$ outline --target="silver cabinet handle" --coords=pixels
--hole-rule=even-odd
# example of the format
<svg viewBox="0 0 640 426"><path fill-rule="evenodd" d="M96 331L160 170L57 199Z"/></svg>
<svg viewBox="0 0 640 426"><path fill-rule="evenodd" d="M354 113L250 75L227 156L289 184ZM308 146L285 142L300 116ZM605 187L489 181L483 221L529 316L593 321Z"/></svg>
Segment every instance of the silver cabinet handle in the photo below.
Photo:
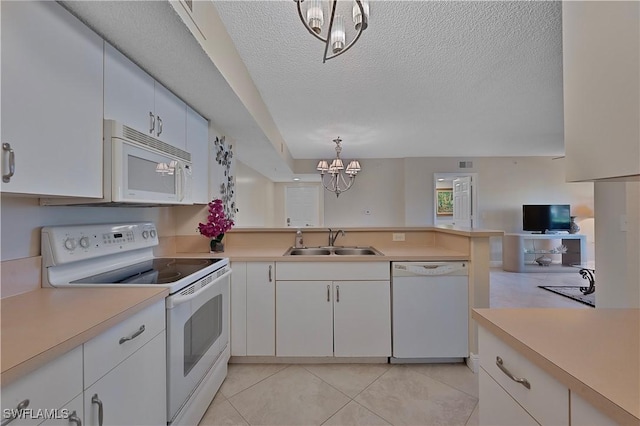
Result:
<svg viewBox="0 0 640 426"><path fill-rule="evenodd" d="M149 129L150 134L154 134L153 133L155 129L155 117L153 113L151 112L149 112L150 120L150 131Z"/></svg>
<svg viewBox="0 0 640 426"><path fill-rule="evenodd" d="M74 410L70 415L68 419L69 423L73 423L77 426L82 426L82 422L80 418L77 415L76 411Z"/></svg>
<svg viewBox="0 0 640 426"><path fill-rule="evenodd" d="M103 404L101 400L99 399L98 394L94 394L91 399L91 403L93 404L97 404L98 406L98 424L99 426L103 426Z"/></svg>
<svg viewBox="0 0 640 426"><path fill-rule="evenodd" d="M339 303L339 285L337 285L336 288L336 302Z"/></svg>
<svg viewBox="0 0 640 426"><path fill-rule="evenodd" d="M327 302L330 302L330 285L327 285Z"/></svg>
<svg viewBox="0 0 640 426"><path fill-rule="evenodd" d="M145 326L144 324L140 326L140 328L129 336L124 337L120 338L119 343L120 344L122 344L126 342L134 339L140 335L145 331Z"/></svg>
<svg viewBox="0 0 640 426"><path fill-rule="evenodd" d="M15 409L11 414L11 416L7 418L0 423L0 426L5 426L11 423L11 422L19 417L20 412L28 407L30 402L29 399L25 399L19 403L18 404Z"/></svg>
<svg viewBox="0 0 640 426"><path fill-rule="evenodd" d="M3 151L8 151L9 153L9 173L3 175L2 178L3 182L7 183L10 182L11 178L15 173L15 153L10 144L8 143L3 143L2 146Z"/></svg>
<svg viewBox="0 0 640 426"><path fill-rule="evenodd" d="M268 278L269 282L272 282L272 265L269 265L268 268Z"/></svg>
<svg viewBox="0 0 640 426"><path fill-rule="evenodd" d="M163 124L162 120L160 116L157 116L158 126L158 130L156 136L160 136L163 130Z"/></svg>
<svg viewBox="0 0 640 426"><path fill-rule="evenodd" d="M496 364L501 371L511 379L516 382L521 384L528 389L531 389L531 386L528 380L524 378L519 378L515 376L509 371L507 369L503 364L503 361L501 357L497 356L496 359Z"/></svg>

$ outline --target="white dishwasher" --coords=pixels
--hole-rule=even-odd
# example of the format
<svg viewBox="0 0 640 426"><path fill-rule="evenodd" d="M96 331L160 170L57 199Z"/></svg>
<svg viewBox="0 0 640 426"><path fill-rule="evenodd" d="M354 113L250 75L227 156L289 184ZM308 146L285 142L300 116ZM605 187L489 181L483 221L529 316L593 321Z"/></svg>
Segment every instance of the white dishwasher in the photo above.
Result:
<svg viewBox="0 0 640 426"><path fill-rule="evenodd" d="M392 363L415 362L449 362L460 361L469 356L468 349L468 262L460 261L446 261L441 262L392 262Z"/></svg>

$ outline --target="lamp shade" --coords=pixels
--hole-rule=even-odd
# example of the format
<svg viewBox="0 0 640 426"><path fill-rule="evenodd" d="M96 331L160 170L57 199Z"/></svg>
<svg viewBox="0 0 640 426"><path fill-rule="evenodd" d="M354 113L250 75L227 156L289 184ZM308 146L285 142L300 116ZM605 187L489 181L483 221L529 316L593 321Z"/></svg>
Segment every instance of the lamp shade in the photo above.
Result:
<svg viewBox="0 0 640 426"><path fill-rule="evenodd" d="M329 166L327 161L325 160L320 160L317 166L317 170L323 173L329 170Z"/></svg>

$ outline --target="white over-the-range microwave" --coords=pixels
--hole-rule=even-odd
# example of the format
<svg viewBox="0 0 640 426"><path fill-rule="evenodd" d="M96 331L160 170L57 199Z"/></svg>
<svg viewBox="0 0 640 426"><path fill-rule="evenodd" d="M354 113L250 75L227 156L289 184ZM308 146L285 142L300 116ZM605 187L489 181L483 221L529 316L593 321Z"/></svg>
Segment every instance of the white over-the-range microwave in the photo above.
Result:
<svg viewBox="0 0 640 426"><path fill-rule="evenodd" d="M103 198L40 198L40 205L47 205L186 205L193 204L192 195L193 168L190 153L138 131L114 120L104 120L103 160Z"/></svg>

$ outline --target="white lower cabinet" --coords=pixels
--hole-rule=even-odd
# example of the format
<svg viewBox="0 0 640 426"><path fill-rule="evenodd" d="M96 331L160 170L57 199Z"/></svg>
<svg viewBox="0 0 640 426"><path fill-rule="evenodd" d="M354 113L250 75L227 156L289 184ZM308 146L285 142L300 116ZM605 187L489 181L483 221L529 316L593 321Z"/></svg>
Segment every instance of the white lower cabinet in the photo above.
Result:
<svg viewBox="0 0 640 426"><path fill-rule="evenodd" d="M589 403L574 392L571 392L570 398L571 404L571 426L613 426L618 424L618 423L598 410Z"/></svg>
<svg viewBox="0 0 640 426"><path fill-rule="evenodd" d="M17 409L22 408L29 410L11 422L11 425L36 425L42 423L46 418L46 414L38 415L38 410L54 410L61 409L77 396L82 396L82 374L83 354L82 347L77 347L7 386L2 387L2 421L4 422L14 414Z"/></svg>
<svg viewBox="0 0 640 426"><path fill-rule="evenodd" d="M277 269L276 292L276 356L391 357L391 328L389 262L280 262L275 265Z"/></svg>
<svg viewBox="0 0 640 426"><path fill-rule="evenodd" d="M390 282L385 281L276 281L276 303L277 307L276 324L277 347L275 352L279 356L325 356L348 357L387 357L391 355Z"/></svg>
<svg viewBox="0 0 640 426"><path fill-rule="evenodd" d="M532 363L508 345L482 327L479 327L479 344L480 366L500 387L540 424L559 425L569 425L569 389ZM499 417L501 415L484 410L486 418L480 417L481 424L491 425L495 424L494 415ZM481 406L483 398L492 399L494 395L484 395L480 393ZM529 386L516 381L516 379L526 380Z"/></svg>
<svg viewBox="0 0 640 426"><path fill-rule="evenodd" d="M84 391L84 401L85 425L159 425L166 424L166 390L165 333L162 332Z"/></svg>
<svg viewBox="0 0 640 426"><path fill-rule="evenodd" d="M84 417L83 394L80 394L56 413L56 418L51 418L42 423L43 426L82 426Z"/></svg>
<svg viewBox="0 0 640 426"><path fill-rule="evenodd" d="M276 314L275 289L275 262L232 262L231 305L231 356L275 356L275 318Z"/></svg>

